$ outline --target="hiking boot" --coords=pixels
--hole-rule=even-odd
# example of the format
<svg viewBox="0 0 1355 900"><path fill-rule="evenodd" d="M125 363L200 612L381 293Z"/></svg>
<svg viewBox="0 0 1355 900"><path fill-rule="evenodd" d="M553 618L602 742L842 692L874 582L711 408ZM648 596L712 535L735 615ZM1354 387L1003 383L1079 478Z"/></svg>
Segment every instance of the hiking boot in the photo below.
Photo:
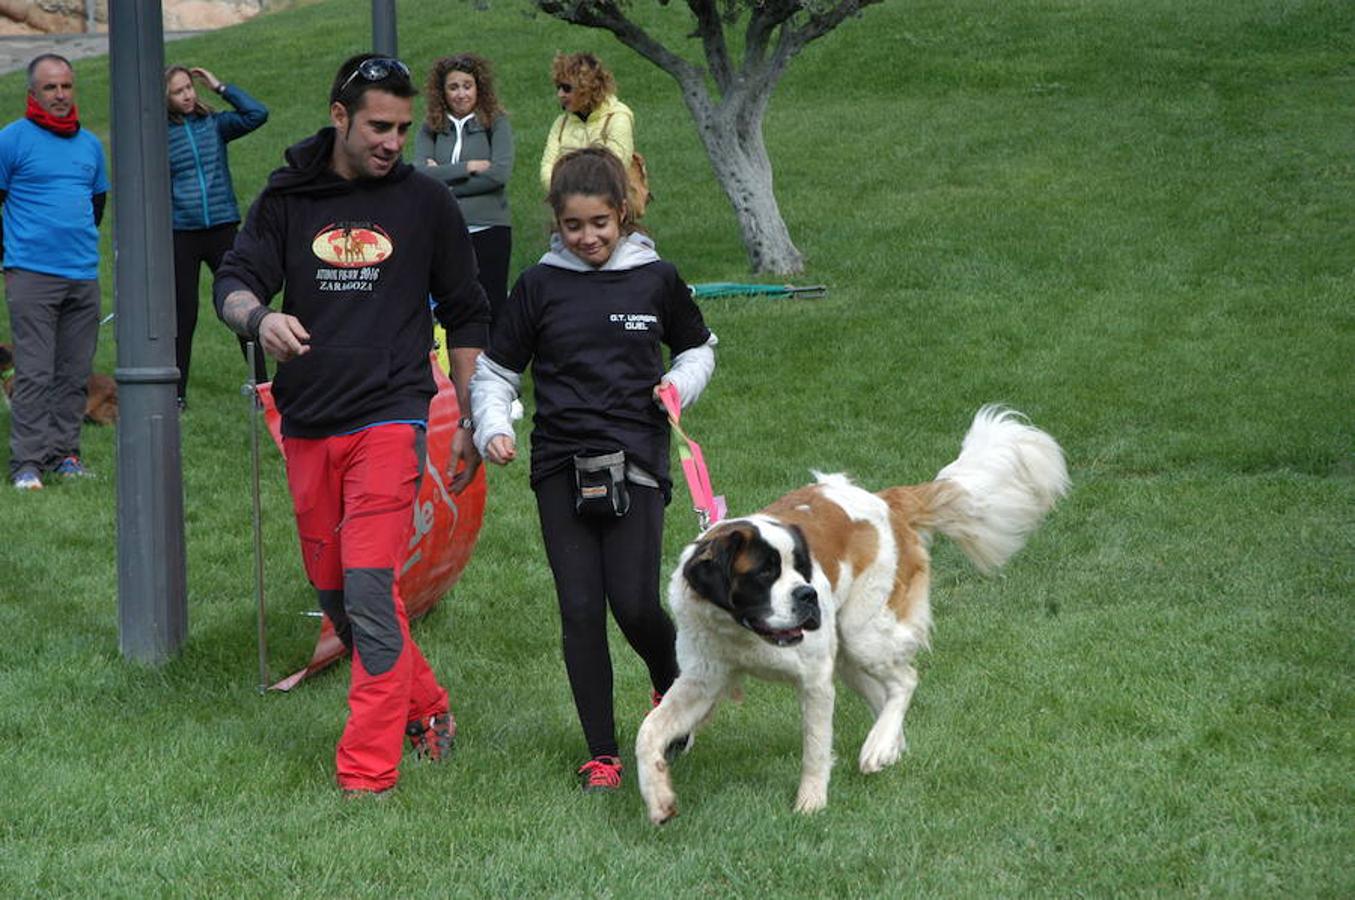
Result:
<svg viewBox="0 0 1355 900"><path fill-rule="evenodd" d="M29 466L21 469L13 476L12 483L15 489L25 491L32 491L43 489L43 484L37 471Z"/></svg>
<svg viewBox="0 0 1355 900"><path fill-rule="evenodd" d="M612 792L618 790L621 785L622 764L619 758L614 756L598 756L583 764L578 770L582 791L586 793L603 792Z"/></svg>
<svg viewBox="0 0 1355 900"><path fill-rule="evenodd" d="M454 744L456 733L456 724L453 714L449 711L422 719L410 721L407 725L406 732L416 757L431 762L440 762L449 756Z"/></svg>
<svg viewBox="0 0 1355 900"><path fill-rule="evenodd" d="M94 477L93 473L87 469L77 457L72 455L65 458L57 465L54 471L60 477L69 479L73 478Z"/></svg>
<svg viewBox="0 0 1355 900"><path fill-rule="evenodd" d="M664 751L665 761L671 765L676 759L690 748L692 738L692 734L683 734L669 742ZM651 692L652 708L657 708L661 703L663 695L656 691Z"/></svg>

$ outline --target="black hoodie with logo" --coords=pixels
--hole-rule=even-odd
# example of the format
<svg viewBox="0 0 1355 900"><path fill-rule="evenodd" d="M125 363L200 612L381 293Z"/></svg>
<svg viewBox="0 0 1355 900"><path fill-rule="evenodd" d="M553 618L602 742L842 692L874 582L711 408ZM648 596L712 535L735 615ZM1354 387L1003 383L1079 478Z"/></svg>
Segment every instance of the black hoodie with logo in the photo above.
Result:
<svg viewBox="0 0 1355 900"><path fill-rule="evenodd" d="M346 180L329 168L336 133L330 126L285 151L286 165L273 172L216 274L213 297L219 315L226 295L245 288L266 303L285 285L281 311L297 317L310 334L309 352L279 366L272 387L286 436L313 438L342 434L382 421L427 419L429 401L436 391L429 358L433 331L428 306L447 331L449 347L485 347L491 310L478 281L473 247L456 202L444 186L401 162L382 178Z"/></svg>

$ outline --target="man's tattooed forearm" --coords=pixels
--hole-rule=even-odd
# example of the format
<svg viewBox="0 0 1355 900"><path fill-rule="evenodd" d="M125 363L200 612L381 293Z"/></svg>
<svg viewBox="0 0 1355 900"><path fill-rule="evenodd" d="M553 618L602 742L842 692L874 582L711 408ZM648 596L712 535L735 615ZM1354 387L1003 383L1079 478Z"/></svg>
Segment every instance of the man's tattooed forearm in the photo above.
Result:
<svg viewBox="0 0 1355 900"><path fill-rule="evenodd" d="M256 324L251 321L251 313L262 305L252 292L245 290L238 290L229 293L223 302L221 317L222 321L236 333L245 337L253 337L252 327Z"/></svg>

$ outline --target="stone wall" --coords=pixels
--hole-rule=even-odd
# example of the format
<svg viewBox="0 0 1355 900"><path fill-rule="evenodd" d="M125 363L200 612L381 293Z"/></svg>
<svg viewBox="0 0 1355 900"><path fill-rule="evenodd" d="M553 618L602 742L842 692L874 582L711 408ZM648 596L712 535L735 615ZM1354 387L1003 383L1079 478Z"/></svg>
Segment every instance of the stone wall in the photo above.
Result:
<svg viewBox="0 0 1355 900"><path fill-rule="evenodd" d="M89 13L85 0L0 0L0 34L82 33L89 30L87 18ZM187 31L210 30L240 23L265 11L290 5L282 0L162 0L163 27L167 31ZM108 0L93 0L94 31L107 31L108 13Z"/></svg>

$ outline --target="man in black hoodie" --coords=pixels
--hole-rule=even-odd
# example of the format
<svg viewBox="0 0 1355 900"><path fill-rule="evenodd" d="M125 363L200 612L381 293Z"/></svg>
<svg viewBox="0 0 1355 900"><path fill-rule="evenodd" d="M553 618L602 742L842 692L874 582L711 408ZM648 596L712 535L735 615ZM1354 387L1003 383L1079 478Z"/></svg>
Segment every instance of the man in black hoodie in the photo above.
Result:
<svg viewBox="0 0 1355 900"><path fill-rule="evenodd" d="M448 336L453 381L464 417L453 439L449 473L452 490L464 490L481 462L470 438L468 383L488 335L489 305L478 282L473 248L457 205L446 188L401 161L416 92L401 61L365 53L347 60L338 70L330 92L330 126L288 149L215 276L214 299L221 320L280 362L273 383L306 571L323 608L353 656L348 721L335 753L339 786L350 795L381 793L395 786L405 735L419 756L439 761L449 751L456 731L447 698L412 638L396 580L412 521L410 511L422 470L428 406L435 389L430 363L429 299ZM285 285L280 312L267 303Z"/></svg>

